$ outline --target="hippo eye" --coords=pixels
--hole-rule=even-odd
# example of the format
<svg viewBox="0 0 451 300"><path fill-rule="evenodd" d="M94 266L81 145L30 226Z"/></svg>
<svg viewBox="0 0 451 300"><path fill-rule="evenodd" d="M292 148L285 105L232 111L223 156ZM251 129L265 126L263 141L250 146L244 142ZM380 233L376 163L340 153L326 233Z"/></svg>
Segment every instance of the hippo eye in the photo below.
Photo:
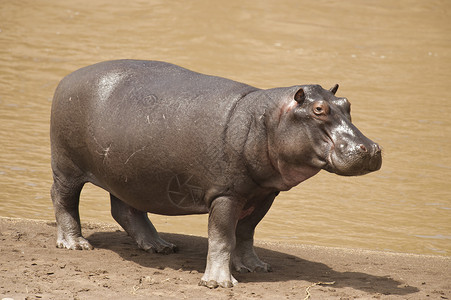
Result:
<svg viewBox="0 0 451 300"><path fill-rule="evenodd" d="M329 112L329 108L328 104L323 101L318 101L314 103L313 108L313 112L314 114L319 116L320 115L327 115Z"/></svg>
<svg viewBox="0 0 451 300"><path fill-rule="evenodd" d="M348 100L347 98L338 98L336 102L336 103L340 108L343 112L349 115L350 115L351 111L351 104Z"/></svg>

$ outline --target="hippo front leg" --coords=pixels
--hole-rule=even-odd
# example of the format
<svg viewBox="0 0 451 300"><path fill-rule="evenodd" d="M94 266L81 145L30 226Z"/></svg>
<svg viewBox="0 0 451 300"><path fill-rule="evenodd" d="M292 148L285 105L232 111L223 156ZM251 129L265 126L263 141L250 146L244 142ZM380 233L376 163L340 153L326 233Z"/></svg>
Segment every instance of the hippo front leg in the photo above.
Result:
<svg viewBox="0 0 451 300"><path fill-rule="evenodd" d="M231 275L231 254L235 247L235 230L242 207L241 203L236 199L229 197L219 197L213 201L210 210L208 224L208 251L206 269L199 284L211 288L215 288L219 286L224 287L232 287L237 284L237 280Z"/></svg>
<svg viewBox="0 0 451 300"><path fill-rule="evenodd" d="M236 246L232 255L232 263L234 270L242 273L249 272L269 272L273 270L270 265L260 260L254 250L254 232L257 225L267 213L278 193L274 193L269 195L247 216L239 220L236 230Z"/></svg>

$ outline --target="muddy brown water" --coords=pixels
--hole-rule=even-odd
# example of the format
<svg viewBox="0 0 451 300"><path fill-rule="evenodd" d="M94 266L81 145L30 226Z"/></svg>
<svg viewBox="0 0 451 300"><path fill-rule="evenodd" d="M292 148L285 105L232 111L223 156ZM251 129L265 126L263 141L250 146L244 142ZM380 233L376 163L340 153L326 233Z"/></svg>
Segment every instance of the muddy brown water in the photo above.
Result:
<svg viewBox="0 0 451 300"><path fill-rule="evenodd" d="M257 229L256 239L334 246L364 248L424 254L451 255L451 99L450 95L451 63L451 2L445 1L294 1L113 1L3 0L0 6L0 216L18 217L53 220L53 214L49 191L51 183L49 140L49 118L52 94L61 77L80 67L103 60L130 58L165 60L201 72L230 78L263 88L311 83L318 83L327 88L338 82L341 86L337 94L348 97L352 104L353 121L365 134L383 146L384 159L381 171L361 177L340 177L324 171L288 192L282 193ZM106 192L89 185L82 192L81 209L82 221L114 222L109 213L109 200ZM170 217L149 215L159 231L173 232L206 236L207 216Z"/></svg>

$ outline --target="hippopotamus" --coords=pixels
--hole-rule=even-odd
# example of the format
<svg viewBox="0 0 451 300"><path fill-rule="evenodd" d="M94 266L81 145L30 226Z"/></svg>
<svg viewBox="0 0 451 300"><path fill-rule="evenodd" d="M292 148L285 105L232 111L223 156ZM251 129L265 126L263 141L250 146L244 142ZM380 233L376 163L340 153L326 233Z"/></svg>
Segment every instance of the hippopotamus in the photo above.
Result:
<svg viewBox="0 0 451 300"><path fill-rule="evenodd" d="M351 122L350 103L346 98L336 96L338 84L328 90L318 85L300 85L267 89L262 89L220 77L201 74L166 62L133 60L119 60L103 62L82 68L66 76L58 85L52 102L50 134L51 140L51 163L53 178L51 193L57 224L57 247L72 249L92 249L91 244L82 235L78 207L81 190L85 183L89 182L109 192L112 216L143 250L170 254L178 249L175 245L162 239L148 217L147 212L168 215L208 214L208 251L205 271L199 284L212 288L234 286L237 282L231 272L271 271L271 266L259 259L254 250L254 230L271 206L279 192L288 190L323 170L345 176L361 175L380 169L382 160L381 148L361 133Z"/></svg>

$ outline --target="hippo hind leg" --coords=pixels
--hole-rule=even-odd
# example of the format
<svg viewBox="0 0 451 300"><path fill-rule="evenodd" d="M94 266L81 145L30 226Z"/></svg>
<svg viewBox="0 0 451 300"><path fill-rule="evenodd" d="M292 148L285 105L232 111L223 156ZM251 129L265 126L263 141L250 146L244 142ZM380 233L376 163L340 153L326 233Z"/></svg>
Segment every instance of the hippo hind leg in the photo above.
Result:
<svg viewBox="0 0 451 300"><path fill-rule="evenodd" d="M177 251L177 247L173 244L167 242L160 238L158 233L153 225L147 217L147 213L136 209L130 206L111 194L110 193L111 205L111 213L113 217L121 226L137 243L140 248L146 251L150 252L167 254L172 253Z"/></svg>
<svg viewBox="0 0 451 300"><path fill-rule="evenodd" d="M79 179L82 178L74 176L68 177L58 170L53 169L54 182L51 189L51 194L57 225L57 247L78 250L89 250L93 248L89 242L82 236L79 213L79 199L82 188L85 182Z"/></svg>

